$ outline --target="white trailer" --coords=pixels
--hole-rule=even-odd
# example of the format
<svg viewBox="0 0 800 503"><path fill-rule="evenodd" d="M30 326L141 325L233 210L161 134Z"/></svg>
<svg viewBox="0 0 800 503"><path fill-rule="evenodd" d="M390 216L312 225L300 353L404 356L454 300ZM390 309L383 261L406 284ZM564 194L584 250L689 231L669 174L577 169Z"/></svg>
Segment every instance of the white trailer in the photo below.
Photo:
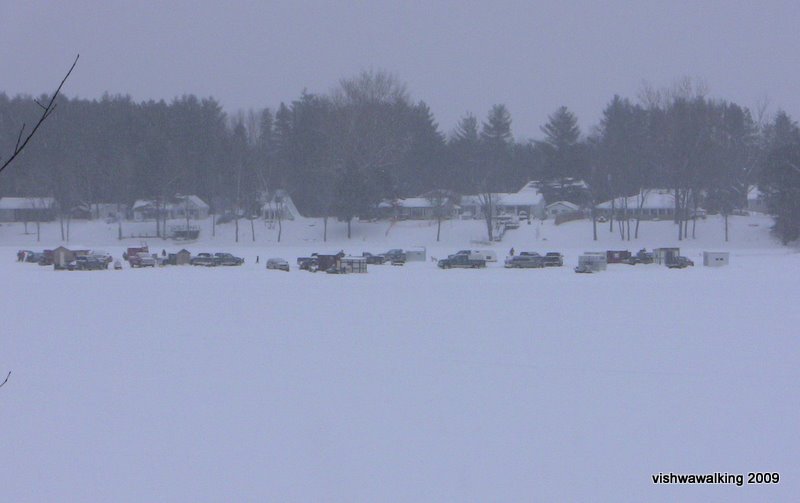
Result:
<svg viewBox="0 0 800 503"><path fill-rule="evenodd" d="M725 266L729 264L729 252L709 252L703 251L703 262L704 266L709 267L718 267Z"/></svg>

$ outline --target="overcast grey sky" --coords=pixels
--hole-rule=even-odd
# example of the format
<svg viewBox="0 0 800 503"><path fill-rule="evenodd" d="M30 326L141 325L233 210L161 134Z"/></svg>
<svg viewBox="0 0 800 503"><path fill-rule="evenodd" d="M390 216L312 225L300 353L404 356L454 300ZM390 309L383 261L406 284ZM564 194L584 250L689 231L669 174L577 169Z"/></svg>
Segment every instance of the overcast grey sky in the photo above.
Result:
<svg viewBox="0 0 800 503"><path fill-rule="evenodd" d="M772 112L782 107L796 119L800 118L797 90L800 83L800 2L711 1L465 2L424 1L380 2L175 0L162 2L105 0L0 0L0 89L8 94L51 92L77 53L82 54L79 65L65 88L66 95L97 99L105 92L130 95L135 99L169 99L187 93L217 98L227 111L270 106L297 98L304 88L310 92L327 93L340 78L352 76L365 69L385 69L405 80L414 99L429 103L443 131L449 133L460 116L470 111L483 119L493 103L504 103L510 108L516 138L540 137L539 127L558 106L566 105L577 114L584 132L596 123L605 104L615 93L635 98L643 80L664 86L685 75L703 79L714 96L752 107L766 96Z"/></svg>

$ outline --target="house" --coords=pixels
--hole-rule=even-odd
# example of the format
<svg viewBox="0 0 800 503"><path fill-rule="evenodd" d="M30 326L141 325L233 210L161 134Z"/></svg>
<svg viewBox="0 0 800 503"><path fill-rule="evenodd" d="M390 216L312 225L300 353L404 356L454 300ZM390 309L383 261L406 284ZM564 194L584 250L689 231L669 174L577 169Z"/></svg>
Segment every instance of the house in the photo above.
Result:
<svg viewBox="0 0 800 503"><path fill-rule="evenodd" d="M491 201L494 215L508 214L518 216L522 214L530 217L545 218L545 201L538 187L538 181L529 181L519 191L512 193L491 193ZM461 198L461 217L483 218L483 208L487 205L486 196L482 195L468 195Z"/></svg>
<svg viewBox="0 0 800 503"><path fill-rule="evenodd" d="M628 217L655 220L672 219L675 215L675 202L674 191L667 189L644 189L640 193L627 197L621 197L601 203L596 207L598 215L611 216L612 210L616 219L621 217L627 212ZM698 213L702 213L699 208Z"/></svg>
<svg viewBox="0 0 800 503"><path fill-rule="evenodd" d="M116 203L81 203L74 207L70 212L73 218L79 219L115 221L125 218L129 208L126 204Z"/></svg>
<svg viewBox="0 0 800 503"><path fill-rule="evenodd" d="M768 210L765 198L762 192L755 186L751 186L748 191L747 196L747 210L750 211L763 213L767 213Z"/></svg>
<svg viewBox="0 0 800 503"><path fill-rule="evenodd" d="M56 204L54 198L50 197L4 197L0 199L0 222L22 222L51 221L55 219L55 214Z"/></svg>
<svg viewBox="0 0 800 503"><path fill-rule="evenodd" d="M455 202L455 196L449 199L439 202L435 199L424 196L419 197L402 198L391 201L383 201L378 206L378 211L381 217L386 218L394 218L403 220L408 219L420 220L421 219L432 219L436 218L437 209L441 208L443 218L457 218L460 208Z"/></svg>
<svg viewBox="0 0 800 503"><path fill-rule="evenodd" d="M261 214L265 220L293 220L301 216L288 192L282 189L277 189L271 196L267 198L261 208Z"/></svg>
<svg viewBox="0 0 800 503"><path fill-rule="evenodd" d="M554 218L560 215L565 214L576 213L580 211L580 207L572 202L566 201L557 201L546 206L546 216L549 218Z"/></svg>
<svg viewBox="0 0 800 503"><path fill-rule="evenodd" d="M134 220L138 221L155 220L157 217L169 219L173 219L188 218L197 220L209 217L210 206L199 197L195 195L177 195L169 201L147 200L136 200L132 208Z"/></svg>

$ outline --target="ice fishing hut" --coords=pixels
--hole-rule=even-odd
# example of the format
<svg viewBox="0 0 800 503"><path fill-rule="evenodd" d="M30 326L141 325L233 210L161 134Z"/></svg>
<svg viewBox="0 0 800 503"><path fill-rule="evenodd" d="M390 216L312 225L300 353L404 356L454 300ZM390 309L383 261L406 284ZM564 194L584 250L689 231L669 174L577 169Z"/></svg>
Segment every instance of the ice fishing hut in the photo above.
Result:
<svg viewBox="0 0 800 503"><path fill-rule="evenodd" d="M703 265L709 267L718 267L725 266L729 264L729 252L711 252L703 251Z"/></svg>
<svg viewBox="0 0 800 503"><path fill-rule="evenodd" d="M580 267L584 266L588 268L593 272L605 271L607 267L607 257L605 252L584 252L584 254L579 256L578 266Z"/></svg>
<svg viewBox="0 0 800 503"><path fill-rule="evenodd" d="M66 269L69 263L75 260L76 256L75 252L72 251L63 246L60 246L52 251L53 260L53 264L55 269Z"/></svg>
<svg viewBox="0 0 800 503"><path fill-rule="evenodd" d="M427 260L426 251L426 247L416 247L404 250L406 257L407 262L415 261L419 261L424 262Z"/></svg>
<svg viewBox="0 0 800 503"><path fill-rule="evenodd" d="M680 249L676 247L666 247L664 248L655 248L653 251L653 256L655 264L665 265L670 263L676 258L680 255Z"/></svg>
<svg viewBox="0 0 800 503"><path fill-rule="evenodd" d="M341 270L346 273L367 273L367 262L366 257L350 256L340 257L339 261Z"/></svg>

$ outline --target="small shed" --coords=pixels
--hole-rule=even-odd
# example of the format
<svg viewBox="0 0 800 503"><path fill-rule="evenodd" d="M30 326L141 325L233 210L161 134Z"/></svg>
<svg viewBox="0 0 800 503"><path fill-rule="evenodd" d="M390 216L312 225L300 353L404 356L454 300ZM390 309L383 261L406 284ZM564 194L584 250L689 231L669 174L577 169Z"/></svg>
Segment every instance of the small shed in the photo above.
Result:
<svg viewBox="0 0 800 503"><path fill-rule="evenodd" d="M410 249L404 250L406 257L406 262L416 261L420 261L424 262L427 260L426 249L425 247L418 247Z"/></svg>
<svg viewBox="0 0 800 503"><path fill-rule="evenodd" d="M654 248L653 253L654 263L664 265L671 263L676 257L680 256L680 249L676 247L667 247L663 248Z"/></svg>
<svg viewBox="0 0 800 503"><path fill-rule="evenodd" d="M191 261L191 254L187 249L183 249L176 253L176 258L175 265L189 265Z"/></svg>
<svg viewBox="0 0 800 503"><path fill-rule="evenodd" d="M594 272L604 271L607 267L607 258L605 252L585 252L584 254L579 256L578 266L585 266L589 268Z"/></svg>
<svg viewBox="0 0 800 503"><path fill-rule="evenodd" d="M68 264L73 261L74 261L76 257L76 253L70 250L63 246L60 246L52 251L53 260L53 264L55 269L66 269Z"/></svg>
<svg viewBox="0 0 800 503"><path fill-rule="evenodd" d="M729 264L729 252L711 252L703 251L703 262L704 266L711 267L719 267L724 266Z"/></svg>

